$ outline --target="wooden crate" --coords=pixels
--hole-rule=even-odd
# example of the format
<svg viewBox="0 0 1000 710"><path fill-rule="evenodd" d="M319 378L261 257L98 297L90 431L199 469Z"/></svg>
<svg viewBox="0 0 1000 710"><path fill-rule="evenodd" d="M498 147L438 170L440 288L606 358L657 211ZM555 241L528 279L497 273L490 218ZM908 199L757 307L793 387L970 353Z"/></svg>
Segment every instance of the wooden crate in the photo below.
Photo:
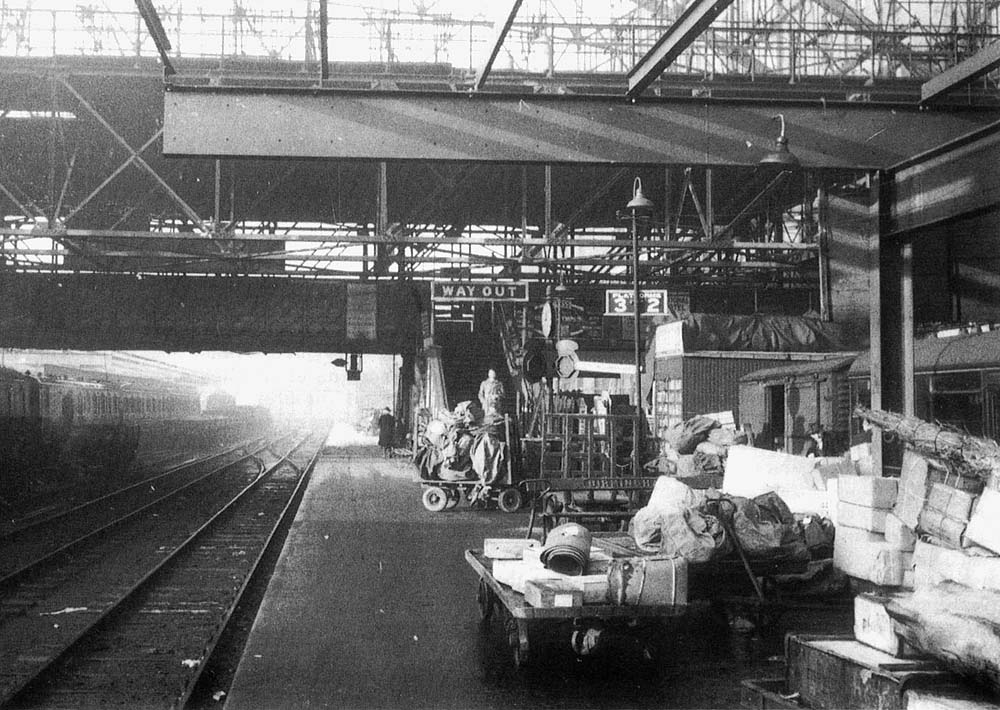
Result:
<svg viewBox="0 0 1000 710"><path fill-rule="evenodd" d="M785 679L778 679L758 679L741 681L740 698L740 707L750 710L775 710L798 709L802 707L794 698L785 698Z"/></svg>
<svg viewBox="0 0 1000 710"><path fill-rule="evenodd" d="M876 649L868 647L849 636L814 636L790 634L786 638L786 673L788 693L797 693L801 703L816 710L836 709L847 710L906 710L905 691L913 687L929 687L955 682L956 676L946 671L937 661L899 659Z"/></svg>

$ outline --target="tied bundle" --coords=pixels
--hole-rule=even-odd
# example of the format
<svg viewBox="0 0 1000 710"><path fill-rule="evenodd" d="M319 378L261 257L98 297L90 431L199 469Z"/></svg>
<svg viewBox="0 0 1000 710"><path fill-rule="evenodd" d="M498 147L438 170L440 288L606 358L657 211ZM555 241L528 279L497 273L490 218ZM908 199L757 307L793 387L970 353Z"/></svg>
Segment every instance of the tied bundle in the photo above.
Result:
<svg viewBox="0 0 1000 710"><path fill-rule="evenodd" d="M891 412L858 406L855 410L856 415L887 432L891 433L919 452L949 462L962 472L971 474L987 482L993 474L1000 476L1000 445L989 439L978 437L947 427Z"/></svg>

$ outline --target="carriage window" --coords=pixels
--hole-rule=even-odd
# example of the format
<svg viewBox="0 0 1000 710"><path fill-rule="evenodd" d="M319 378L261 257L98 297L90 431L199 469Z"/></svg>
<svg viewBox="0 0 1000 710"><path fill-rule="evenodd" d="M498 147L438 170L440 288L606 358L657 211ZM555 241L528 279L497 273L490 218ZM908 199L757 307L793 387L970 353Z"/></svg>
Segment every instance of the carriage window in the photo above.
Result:
<svg viewBox="0 0 1000 710"><path fill-rule="evenodd" d="M968 372L964 373L951 373L934 375L931 379L931 391L934 393L979 393L981 390L981 374L978 372Z"/></svg>
<svg viewBox="0 0 1000 710"><path fill-rule="evenodd" d="M949 425L976 435L983 434L983 396L980 372L969 373L953 373L932 376L930 382L930 393L932 417L943 424Z"/></svg>

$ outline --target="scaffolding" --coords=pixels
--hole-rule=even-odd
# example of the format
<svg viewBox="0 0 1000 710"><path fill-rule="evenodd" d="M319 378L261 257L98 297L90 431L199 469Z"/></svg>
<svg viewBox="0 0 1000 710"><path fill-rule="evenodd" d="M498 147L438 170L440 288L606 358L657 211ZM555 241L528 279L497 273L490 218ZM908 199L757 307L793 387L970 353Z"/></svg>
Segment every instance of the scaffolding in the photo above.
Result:
<svg viewBox="0 0 1000 710"><path fill-rule="evenodd" d="M667 70L667 77L739 77L749 79L780 77L793 82L812 78L925 79L965 59L998 38L998 4L992 0L735 0ZM616 0L601 3L584 0L530 0L521 7L495 64L495 71L543 76L620 76L629 70L685 10L682 0ZM485 3L370 0L366 3L328 2L329 59L335 64L424 65L428 72L471 76L494 41L495 8L488 16ZM268 0L185 3L175 0L155 3L175 57L255 60L312 64L319 58L319 0L289 5ZM156 56L156 50L132 2L119 0L64 5L26 0L5 0L0 6L0 56Z"/></svg>

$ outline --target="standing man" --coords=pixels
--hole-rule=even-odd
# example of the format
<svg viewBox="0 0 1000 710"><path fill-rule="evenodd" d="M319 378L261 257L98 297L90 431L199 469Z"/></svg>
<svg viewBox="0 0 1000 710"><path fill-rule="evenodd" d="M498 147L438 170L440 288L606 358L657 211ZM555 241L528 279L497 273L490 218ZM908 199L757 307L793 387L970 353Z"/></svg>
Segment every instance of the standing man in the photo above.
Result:
<svg viewBox="0 0 1000 710"><path fill-rule="evenodd" d="M379 436L378 442L383 451L383 455L386 459L391 457L394 440L395 428L395 419L389 407L385 407L378 420Z"/></svg>
<svg viewBox="0 0 1000 710"><path fill-rule="evenodd" d="M482 381L479 389L478 398L484 411L484 417L487 418L498 416L501 414L503 406L503 399L505 395L503 384L497 378L497 372L492 368L488 370L487 379Z"/></svg>

